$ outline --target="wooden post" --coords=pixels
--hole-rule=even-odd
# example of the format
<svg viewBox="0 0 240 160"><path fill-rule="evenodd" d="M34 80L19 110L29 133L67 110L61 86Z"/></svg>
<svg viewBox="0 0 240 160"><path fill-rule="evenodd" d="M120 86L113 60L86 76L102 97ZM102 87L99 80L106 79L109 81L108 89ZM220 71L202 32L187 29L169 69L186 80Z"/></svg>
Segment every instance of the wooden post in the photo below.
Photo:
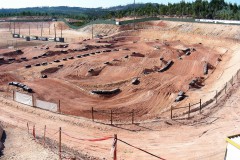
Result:
<svg viewBox="0 0 240 160"><path fill-rule="evenodd" d="M27 125L28 133L29 135L29 125L27 121Z"/></svg>
<svg viewBox="0 0 240 160"><path fill-rule="evenodd" d="M30 35L30 22L29 24L29 37Z"/></svg>
<svg viewBox="0 0 240 160"><path fill-rule="evenodd" d="M114 137L114 147L113 145L114 149L114 153L113 160L117 160L117 134L115 134Z"/></svg>
<svg viewBox="0 0 240 160"><path fill-rule="evenodd" d="M56 41L56 27L54 23L54 27L55 39Z"/></svg>
<svg viewBox="0 0 240 160"><path fill-rule="evenodd" d="M58 106L58 112L61 113L61 107L60 109L61 105L60 107L60 101L59 99Z"/></svg>
<svg viewBox="0 0 240 160"><path fill-rule="evenodd" d="M15 91L13 89L13 101L15 101Z"/></svg>
<svg viewBox="0 0 240 160"><path fill-rule="evenodd" d="M93 33L94 35L94 30L93 25L92 23L92 40L94 38Z"/></svg>
<svg viewBox="0 0 240 160"><path fill-rule="evenodd" d="M225 90L225 95L226 93L227 87L227 83L226 81Z"/></svg>
<svg viewBox="0 0 240 160"><path fill-rule="evenodd" d="M233 82L234 77L232 75L232 82L231 80L232 83L231 83L233 87Z"/></svg>
<svg viewBox="0 0 240 160"><path fill-rule="evenodd" d="M50 34L50 21L49 23L49 36Z"/></svg>
<svg viewBox="0 0 240 160"><path fill-rule="evenodd" d="M92 106L92 120L94 123L94 110Z"/></svg>
<svg viewBox="0 0 240 160"><path fill-rule="evenodd" d="M62 37L62 24L61 26L61 39Z"/></svg>
<svg viewBox="0 0 240 160"><path fill-rule="evenodd" d="M61 154L61 126L59 129L59 160L61 160L62 159Z"/></svg>
<svg viewBox="0 0 240 160"><path fill-rule="evenodd" d="M35 107L34 95L32 93L32 106Z"/></svg>
<svg viewBox="0 0 240 160"><path fill-rule="evenodd" d="M189 107L188 118L190 118L190 110L191 106L189 102Z"/></svg>
<svg viewBox="0 0 240 160"><path fill-rule="evenodd" d="M15 33L15 21L14 23L14 35Z"/></svg>
<svg viewBox="0 0 240 160"><path fill-rule="evenodd" d="M134 124L134 108L132 111L132 124Z"/></svg>
<svg viewBox="0 0 240 160"><path fill-rule="evenodd" d="M33 133L34 141L36 137L35 132L35 124L33 127Z"/></svg>
<svg viewBox="0 0 240 160"><path fill-rule="evenodd" d="M20 34L20 23L18 23L19 25L19 36Z"/></svg>
<svg viewBox="0 0 240 160"><path fill-rule="evenodd" d="M113 113L111 109L111 118L110 122L111 120L111 126L113 123Z"/></svg>
<svg viewBox="0 0 240 160"><path fill-rule="evenodd" d="M41 28L41 36L42 38L43 27L43 23L42 21Z"/></svg>
<svg viewBox="0 0 240 160"><path fill-rule="evenodd" d="M171 120L172 118L172 111L173 109L171 104L171 106Z"/></svg>
<svg viewBox="0 0 240 160"><path fill-rule="evenodd" d="M218 91L216 89L216 97L215 95L216 99L216 103L217 103L217 99Z"/></svg>
<svg viewBox="0 0 240 160"><path fill-rule="evenodd" d="M44 127L44 134L43 145L45 148L46 135L46 124Z"/></svg>
<svg viewBox="0 0 240 160"><path fill-rule="evenodd" d="M201 114L202 106L202 105L201 98L199 104L200 102L200 112Z"/></svg>

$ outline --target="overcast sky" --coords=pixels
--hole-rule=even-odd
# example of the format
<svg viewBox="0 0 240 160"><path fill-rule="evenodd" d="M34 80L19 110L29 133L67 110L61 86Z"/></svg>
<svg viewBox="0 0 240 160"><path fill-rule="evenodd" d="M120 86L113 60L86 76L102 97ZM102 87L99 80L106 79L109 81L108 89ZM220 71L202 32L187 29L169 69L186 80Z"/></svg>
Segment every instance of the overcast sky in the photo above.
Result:
<svg viewBox="0 0 240 160"><path fill-rule="evenodd" d="M113 6L122 5L133 3L133 0L0 0L3 2L1 3L0 4L0 8L19 8L32 7L51 6L65 6L84 7L92 8L101 7L109 7ZM158 3L166 3L170 2L173 3L181 1L179 0L136 0L136 3L145 3L149 2ZM227 2L237 3L240 4L240 0L224 0ZM194 0L184 0L187 1L196 1Z"/></svg>

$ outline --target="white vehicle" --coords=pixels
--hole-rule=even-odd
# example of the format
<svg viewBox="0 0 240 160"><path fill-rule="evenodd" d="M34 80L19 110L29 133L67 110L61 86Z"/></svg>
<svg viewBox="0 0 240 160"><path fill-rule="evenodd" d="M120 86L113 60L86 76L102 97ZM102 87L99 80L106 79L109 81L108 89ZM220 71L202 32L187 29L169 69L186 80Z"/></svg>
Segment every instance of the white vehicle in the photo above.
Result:
<svg viewBox="0 0 240 160"><path fill-rule="evenodd" d="M48 41L55 41L55 38L48 38Z"/></svg>

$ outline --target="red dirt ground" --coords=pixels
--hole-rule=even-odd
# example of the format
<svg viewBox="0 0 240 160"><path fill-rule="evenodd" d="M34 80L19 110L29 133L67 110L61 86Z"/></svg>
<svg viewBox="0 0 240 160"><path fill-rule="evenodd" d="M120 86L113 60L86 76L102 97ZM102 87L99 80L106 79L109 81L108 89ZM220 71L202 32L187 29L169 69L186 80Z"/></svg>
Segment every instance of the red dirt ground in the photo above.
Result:
<svg viewBox="0 0 240 160"><path fill-rule="evenodd" d="M238 26L207 24L199 24L157 21L138 25L139 31L126 31L130 26L108 28L103 25L95 26L97 33L112 33L108 37L104 37L102 40L98 39L84 41L80 39L91 37L91 27L86 27L78 31L64 30L64 34L68 37L74 36L74 42L69 44L69 48L55 48L56 43L28 42L18 40L19 44L18 48L25 52L21 55L15 56L16 60L26 56L30 60L0 65L0 73L2 77L0 83L0 121L26 129L26 122L30 122L31 127L36 124L38 134L42 135L42 129L44 125L48 125L49 131L52 135L61 125L63 131L75 137L84 138L97 138L112 135L117 133L119 138L133 145L141 148L159 157L166 159L209 159L214 160L223 159L226 145L224 138L237 133L239 106L239 83L234 84L233 91L229 92L228 98L220 101L222 105L204 109L202 113L189 120L179 120L173 121L169 119L171 105L178 107L197 101L201 98L203 102L214 96L212 91L219 90L232 77L240 67L240 53ZM5 98L10 97L11 91L17 89L6 84L10 81L17 81L28 85L35 91L34 95L40 99L58 103L60 99L62 113L91 118L90 107L101 110L113 109L115 111L129 112L135 109L136 124L110 126L92 122L88 119L59 115L16 103ZM77 142L63 134L63 143L69 147L100 159L106 158L111 159L109 154L112 142L108 141L93 143ZM154 157L118 142L118 159L154 159ZM0 57L11 58L1 55L14 50L4 43L9 40L13 41L7 27L0 30L5 40L1 39L1 44ZM110 97L104 97L91 94L90 90L103 89L113 89L120 88L120 93ZM195 77L204 77L203 87L198 89L188 89L188 83ZM160 61L161 56L167 61L172 59L174 63L170 69L162 73L155 72L165 63ZM119 51L105 52L81 58L75 56L108 49L119 49ZM113 46L98 49L92 47L87 51L72 51L77 49L92 45L96 46L109 44ZM173 102L180 90L185 91L188 97L179 103ZM207 76L203 75L203 66L206 61L215 67ZM181 61L178 56L184 54L181 50L192 47L196 50L188 56L183 56ZM55 56L40 58L33 61L32 57L41 55L49 51ZM31 65L48 61L48 65L26 69L25 65ZM130 121L130 114L122 114L120 117L115 115L114 119ZM139 77L140 84L135 86L130 83L134 77ZM95 118L109 120L109 115L95 115ZM40 78L42 73L49 75L47 79ZM133 52L139 53L144 56L131 56ZM58 139L57 135L51 137L49 133L48 137L54 140ZM64 62L62 58L75 57ZM96 40L112 42L97 43ZM60 53L61 50L66 50L68 54ZM89 73L89 69L95 70L94 74ZM36 28L33 33L40 34ZM55 60L62 60L58 63L52 62ZM149 70L149 74L142 73ZM54 73L52 68L57 68ZM84 29L87 33L81 33ZM111 64L103 64L108 61ZM219 63L217 58L222 59ZM25 32L29 33L26 27ZM129 58L124 58L127 54ZM58 67L61 63L62 67Z"/></svg>
<svg viewBox="0 0 240 160"><path fill-rule="evenodd" d="M1 83L8 92L16 88L13 87L7 87L7 83L13 80L22 82L33 88L35 96L41 99L53 102L57 102L61 99L61 111L66 114L86 117L91 118L90 111L92 107L97 110L113 110L119 112L130 112L134 109L137 117L141 117L142 120L164 116L162 113L166 112L172 105L179 106L201 99L198 92L202 94L212 86L217 83L216 76L226 68L230 59L236 48L229 36L222 34L221 39L210 36L201 35L200 33L206 31L206 34L215 35L216 30L225 26L194 24L183 23L182 25L172 22L161 22L147 22L145 26L159 27L155 28L142 29L135 31L124 31L124 27L118 28L122 32L117 32L113 35L102 39L98 39L69 43L68 48L55 48L56 43L43 44L36 47L19 47L24 53L13 58L19 59L22 57L27 57L29 61L19 61L18 63L6 64L1 65L1 74L4 74L6 78ZM93 90L105 90L119 88L122 90L119 94L108 97L94 95L90 93ZM201 77L204 79L202 88L195 90L189 89L189 83L196 77ZM180 103L175 103L174 101L179 91L185 91L188 97ZM174 62L173 67L162 73L156 72L170 60ZM206 62L210 64L217 70L210 70L208 75L203 75L203 67ZM111 52L104 52L86 57L78 58L75 56L105 50L110 48ZM29 69L24 68L25 65L33 65L44 62L49 62L46 66L33 67ZM32 57L41 55L50 52L54 56L47 56L46 58L32 59ZM4 56L4 53L12 51L14 49L2 49L0 55L6 59L12 56ZM183 50L188 48L195 49L189 56L184 55ZM139 77L140 85L132 85L131 82L134 77ZM64 66L51 73L43 72L52 68L57 68L60 64ZM88 51L73 51L85 47L89 47ZM45 79L40 78L42 73L47 74L49 78ZM143 56L130 56L134 52L141 54ZM71 57L75 57L64 62L62 59ZM22 28L27 28L28 24L21 24ZM238 26L231 26L232 30L237 30ZM87 72L91 69L95 70L94 74ZM63 27L65 33L69 31L67 27ZM160 57L164 57L164 62L160 61ZM208 30L211 26L215 26L212 30ZM104 41L104 43L96 43L96 41ZM55 60L60 60L59 63L52 62ZM129 118L129 114L121 119ZM139 27L145 25L140 22ZM192 32L188 30L190 24ZM66 54L60 52L65 49ZM147 70L150 74L143 74ZM219 57L222 62L217 62ZM93 48L96 46L102 46L99 48ZM103 47L108 44L112 46ZM57 24L58 27L64 24ZM108 61L110 64L103 64ZM194 34L197 30L199 34ZM99 29L103 28L100 24ZM112 50L117 48L119 51ZM36 29L31 32L35 33ZM125 58L128 54L129 58ZM104 118L100 116L98 118Z"/></svg>

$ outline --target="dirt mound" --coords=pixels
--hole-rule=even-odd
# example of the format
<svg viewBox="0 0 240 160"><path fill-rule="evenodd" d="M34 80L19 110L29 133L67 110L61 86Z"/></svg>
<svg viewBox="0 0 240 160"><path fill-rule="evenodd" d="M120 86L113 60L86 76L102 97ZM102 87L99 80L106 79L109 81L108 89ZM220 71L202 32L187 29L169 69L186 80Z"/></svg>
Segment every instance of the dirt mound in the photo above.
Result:
<svg viewBox="0 0 240 160"><path fill-rule="evenodd" d="M9 73L0 73L0 77L1 77L0 81L0 85L7 85L8 83L9 82L14 81L18 81L18 77L17 79L16 75Z"/></svg>
<svg viewBox="0 0 240 160"><path fill-rule="evenodd" d="M41 70L41 74L47 74L45 75L55 73L61 68L57 67L50 67L52 68L48 68L42 71Z"/></svg>
<svg viewBox="0 0 240 160"><path fill-rule="evenodd" d="M60 29L65 30L66 30L70 29L68 25L67 25L63 22L55 22L51 23L51 24L50 28L53 29L54 29L54 24L57 30L62 30Z"/></svg>
<svg viewBox="0 0 240 160"><path fill-rule="evenodd" d="M13 57L20 55L24 54L23 53L22 50L14 50L16 51L11 51L6 53L0 54L0 56Z"/></svg>
<svg viewBox="0 0 240 160"><path fill-rule="evenodd" d="M93 28L94 33L92 33L96 36L97 35L111 35L118 32L119 30L119 26L107 24L95 24L94 23ZM85 32L91 34L92 32L92 25L89 25L85 27L78 30L78 31L83 32Z"/></svg>

